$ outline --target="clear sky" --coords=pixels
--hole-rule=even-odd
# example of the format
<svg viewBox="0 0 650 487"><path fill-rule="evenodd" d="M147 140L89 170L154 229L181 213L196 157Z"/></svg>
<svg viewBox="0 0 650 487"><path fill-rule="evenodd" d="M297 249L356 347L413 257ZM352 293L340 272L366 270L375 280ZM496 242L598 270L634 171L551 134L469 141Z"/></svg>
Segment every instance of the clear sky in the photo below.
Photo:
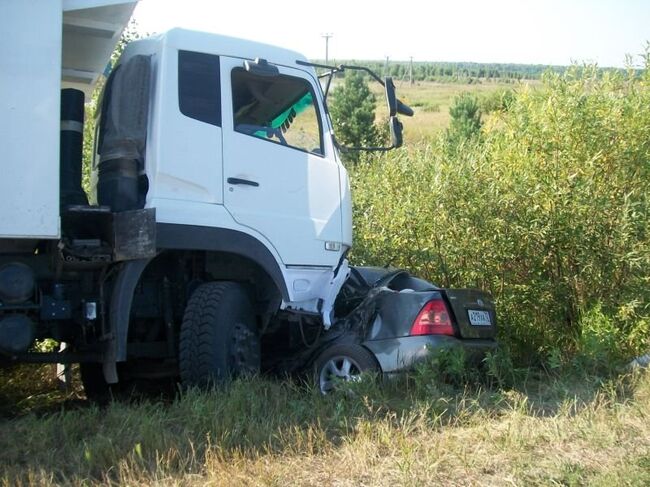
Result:
<svg viewBox="0 0 650 487"><path fill-rule="evenodd" d="M641 63L640 55L650 37L650 0L447 0L443 2L434 0L330 0L326 1L292 0L141 0L135 12L135 18L143 32L160 32L176 26L201 30L270 43L300 51L308 57L323 59L325 55L325 41L321 34L330 33L334 36L329 41L330 59L377 59L407 60L412 56L415 61L461 61L548 64L566 65L574 61L596 62L601 66L624 66L626 53L632 55L636 65Z"/></svg>

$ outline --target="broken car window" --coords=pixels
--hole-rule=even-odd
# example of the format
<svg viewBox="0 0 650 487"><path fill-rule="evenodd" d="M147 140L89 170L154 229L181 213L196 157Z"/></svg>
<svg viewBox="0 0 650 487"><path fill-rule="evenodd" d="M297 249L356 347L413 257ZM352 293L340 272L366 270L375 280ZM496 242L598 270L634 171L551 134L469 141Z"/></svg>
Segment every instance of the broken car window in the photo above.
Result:
<svg viewBox="0 0 650 487"><path fill-rule="evenodd" d="M311 153L322 155L323 151L320 122L313 92L309 83L304 79L283 75L268 77L253 74L242 68L235 68L232 72L234 127L235 131Z"/></svg>

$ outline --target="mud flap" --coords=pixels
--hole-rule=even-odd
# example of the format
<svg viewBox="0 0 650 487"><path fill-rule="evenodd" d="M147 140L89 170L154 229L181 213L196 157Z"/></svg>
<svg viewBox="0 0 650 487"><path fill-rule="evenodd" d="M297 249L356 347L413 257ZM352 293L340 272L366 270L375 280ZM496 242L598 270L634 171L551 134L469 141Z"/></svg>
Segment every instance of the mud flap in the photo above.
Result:
<svg viewBox="0 0 650 487"><path fill-rule="evenodd" d="M113 249L113 261L124 261L149 258L153 257L157 254L156 243L156 221L155 208L119 212L112 214L113 231L111 237L111 245Z"/></svg>
<svg viewBox="0 0 650 487"><path fill-rule="evenodd" d="M111 336L103 362L103 370L106 383L113 384L118 382L116 362L126 361L128 329L133 295L142 273L152 259L148 258L129 261L123 264L114 284L109 311L109 319Z"/></svg>

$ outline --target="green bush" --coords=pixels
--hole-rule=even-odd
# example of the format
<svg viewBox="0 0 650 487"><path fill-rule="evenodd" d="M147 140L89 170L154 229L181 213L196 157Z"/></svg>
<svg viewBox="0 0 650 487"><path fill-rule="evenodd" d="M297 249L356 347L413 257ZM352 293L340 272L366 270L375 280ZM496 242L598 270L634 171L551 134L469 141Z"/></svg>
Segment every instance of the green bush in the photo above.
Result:
<svg viewBox="0 0 650 487"><path fill-rule="evenodd" d="M650 192L650 76L647 69L642 74L600 73L594 68L585 67L562 74L547 74L540 89L514 93L508 111L495 113L496 121L483 131L480 143L470 137L452 151L449 146L456 143L449 136L377 158L373 163L362 164L352 170L355 219L354 263L404 267L443 286L484 288L497 298L502 338L520 361L544 361L556 346L568 355L580 352L582 332L589 321L581 310L599 309L617 331L618 354L633 353L647 347L650 316L650 260L648 196Z"/></svg>
<svg viewBox="0 0 650 487"><path fill-rule="evenodd" d="M514 98L514 92L510 89L502 89L487 93L479 98L479 106L482 113L486 114L498 111L504 111L508 109Z"/></svg>
<svg viewBox="0 0 650 487"><path fill-rule="evenodd" d="M450 118L450 125L446 132L446 136L449 146L454 149L460 144L470 139L476 138L479 134L482 126L481 115L478 98L474 94L466 93L462 93L454 98L449 110Z"/></svg>
<svg viewBox="0 0 650 487"><path fill-rule="evenodd" d="M346 72L344 84L333 90L329 106L330 113L338 141L349 147L359 147L380 145L381 134L375 125L375 118L376 98L369 88L363 75L360 71L352 70ZM344 154L346 159L355 162L359 160L359 152L348 152Z"/></svg>
<svg viewBox="0 0 650 487"><path fill-rule="evenodd" d="M621 362L621 346L624 342L621 331L616 325L612 317L604 313L601 306L598 304L591 309L581 314L580 323L580 334L577 339L577 354L573 363L580 368L592 371L596 371L607 368L610 364Z"/></svg>

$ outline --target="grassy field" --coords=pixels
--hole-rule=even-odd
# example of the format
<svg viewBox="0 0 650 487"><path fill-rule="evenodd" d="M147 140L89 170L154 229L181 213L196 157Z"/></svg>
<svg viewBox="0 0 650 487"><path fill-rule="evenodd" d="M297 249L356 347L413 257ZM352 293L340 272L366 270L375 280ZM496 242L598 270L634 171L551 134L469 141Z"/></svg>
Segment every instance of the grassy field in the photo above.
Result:
<svg viewBox="0 0 650 487"><path fill-rule="evenodd" d="M467 92L475 94L480 98L489 94L505 90L520 90L527 86L539 86L539 81L528 81L519 83L487 82L472 85L451 83L421 82L411 85L407 82L398 82L396 84L397 93L399 98L414 109L415 115L411 117L399 117L404 126L405 145L411 145L438 133L447 127L450 119L449 111L452 101L457 95ZM384 96L380 86L373 82L370 86L377 97L378 114L384 113Z"/></svg>
<svg viewBox="0 0 650 487"><path fill-rule="evenodd" d="M372 379L355 385L346 393L323 398L315 389L294 382L257 379L238 381L224 389L202 394L191 391L174 400L145 400L131 404L115 403L103 409L69 398L53 411L44 404L28 413L0 421L0 485L27 485L351 485L649 485L650 476L650 375L646 372L600 378L571 375L550 375L521 370L510 387L472 376L458 383L440 381L433 367L425 367L409 376L391 380L379 387Z"/></svg>

